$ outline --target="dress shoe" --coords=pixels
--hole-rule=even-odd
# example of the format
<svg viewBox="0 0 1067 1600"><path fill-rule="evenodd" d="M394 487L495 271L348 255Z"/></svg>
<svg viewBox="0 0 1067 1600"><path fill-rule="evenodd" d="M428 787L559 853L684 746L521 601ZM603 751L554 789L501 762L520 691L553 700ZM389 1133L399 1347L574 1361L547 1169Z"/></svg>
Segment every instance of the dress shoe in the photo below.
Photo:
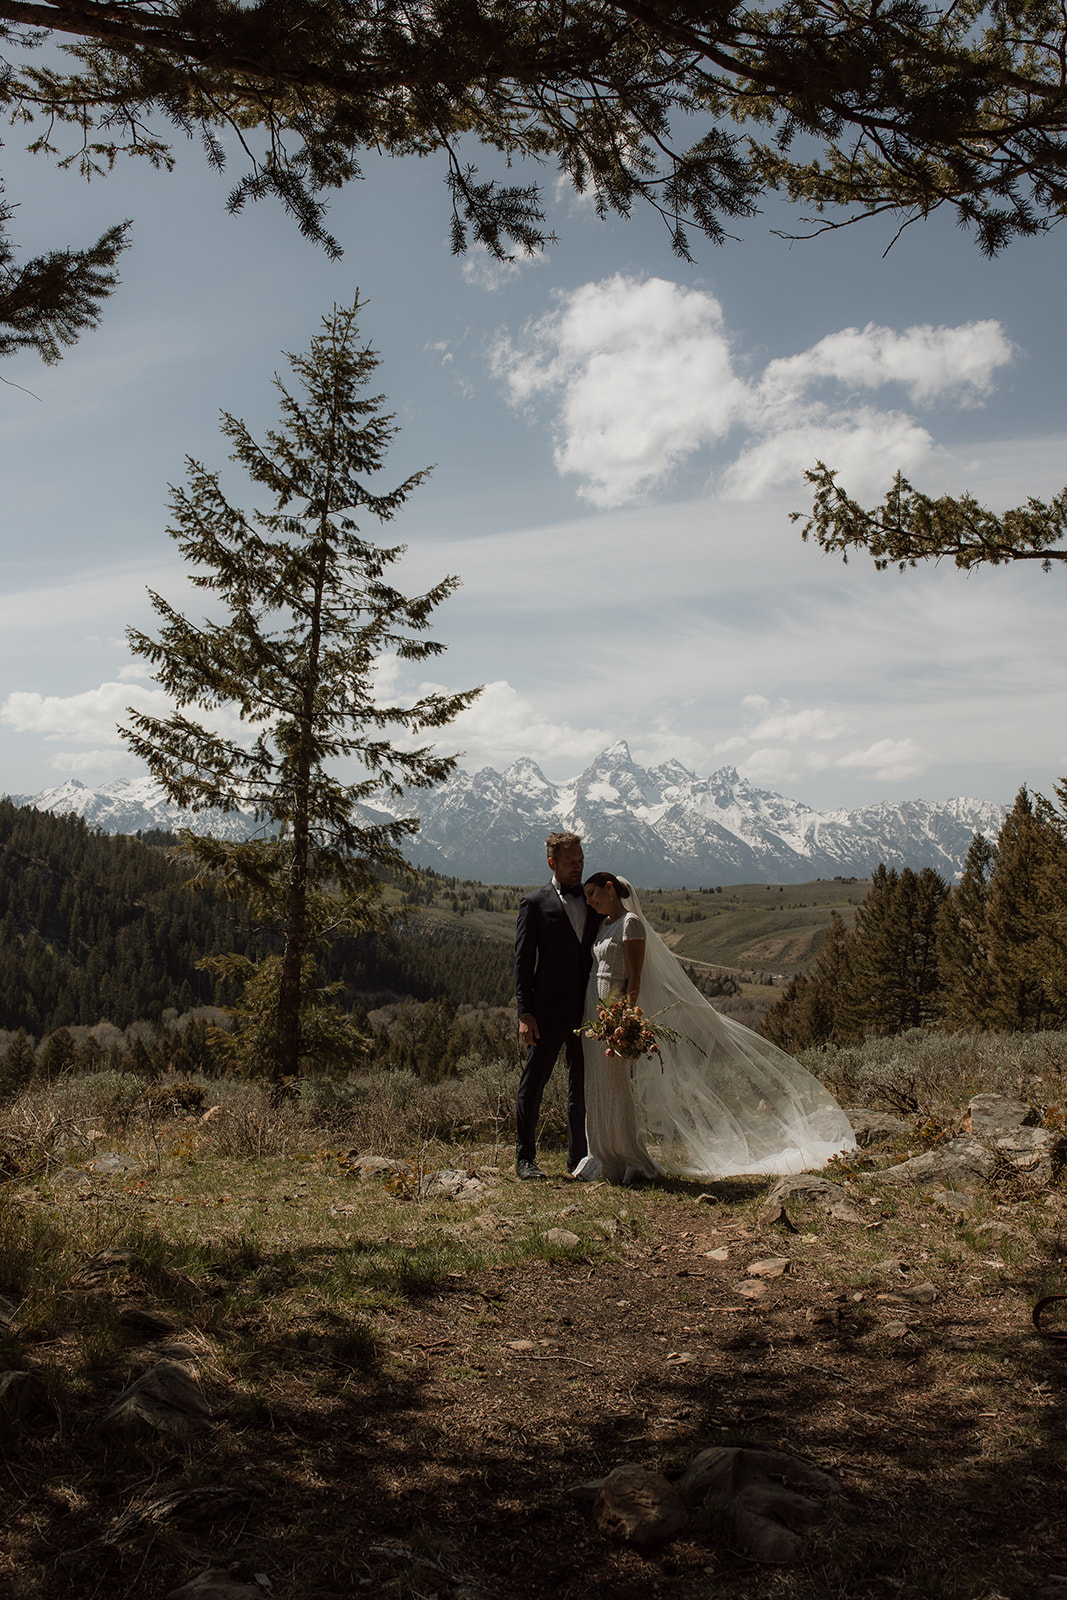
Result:
<svg viewBox="0 0 1067 1600"><path fill-rule="evenodd" d="M546 1176L534 1159L526 1159L521 1157L516 1160L516 1175L521 1180L546 1180Z"/></svg>

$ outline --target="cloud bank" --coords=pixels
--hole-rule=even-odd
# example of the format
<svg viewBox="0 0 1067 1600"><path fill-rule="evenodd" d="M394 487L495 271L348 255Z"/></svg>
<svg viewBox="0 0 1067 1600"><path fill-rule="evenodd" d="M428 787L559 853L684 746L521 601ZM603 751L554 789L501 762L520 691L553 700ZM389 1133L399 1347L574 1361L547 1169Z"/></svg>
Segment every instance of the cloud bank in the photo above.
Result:
<svg viewBox="0 0 1067 1600"><path fill-rule="evenodd" d="M490 351L491 368L515 408L532 411L545 400L555 406L555 463L560 473L580 478L579 495L604 510L648 496L691 456L738 436L735 459L722 470L722 491L733 499L753 499L795 479L817 459L829 458L855 493L881 488L894 470L913 471L936 453L931 432L899 403L881 409L871 398L888 387L913 408L937 403L975 407L991 392L996 371L1012 359L1012 347L998 321L986 320L953 327L912 326L901 333L872 323L830 334L803 353L771 359L758 376L748 377L715 295L658 278L641 280L618 274L559 295L553 312L527 323L517 340L501 333Z"/></svg>

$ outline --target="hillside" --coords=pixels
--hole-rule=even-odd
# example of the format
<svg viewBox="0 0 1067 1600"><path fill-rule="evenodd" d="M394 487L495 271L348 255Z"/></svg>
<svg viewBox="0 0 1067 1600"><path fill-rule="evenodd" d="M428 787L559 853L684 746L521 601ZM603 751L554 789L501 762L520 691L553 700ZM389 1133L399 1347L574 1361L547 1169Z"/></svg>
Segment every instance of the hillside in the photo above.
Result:
<svg viewBox="0 0 1067 1600"><path fill-rule="evenodd" d="M0 800L0 1030L24 1029L36 1038L62 1027L108 1021L123 1029L138 1018L157 1023L164 1013L226 1003L232 996L217 978L196 968L201 957L231 951L257 956L272 948L270 934L252 929L244 908L187 885L188 868L169 859L166 836L131 837L93 832L80 817L54 815ZM345 982L347 1003L373 1004L394 997L447 998L454 1004L506 1004L511 995L511 952L506 916L500 929L452 913L447 884L440 884L441 908L425 912L413 905L410 922L391 936L337 939L322 958L323 977Z"/></svg>

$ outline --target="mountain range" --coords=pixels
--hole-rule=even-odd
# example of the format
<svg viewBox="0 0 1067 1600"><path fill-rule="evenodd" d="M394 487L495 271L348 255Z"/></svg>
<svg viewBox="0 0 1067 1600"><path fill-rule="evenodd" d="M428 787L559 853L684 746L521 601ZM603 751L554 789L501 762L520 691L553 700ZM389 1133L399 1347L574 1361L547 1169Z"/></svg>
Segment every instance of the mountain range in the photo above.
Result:
<svg viewBox="0 0 1067 1600"><path fill-rule="evenodd" d="M530 884L546 877L544 843L547 832L567 828L583 836L588 869L615 869L647 887L711 887L745 883L796 883L826 877L867 877L880 865L917 870L930 865L948 880L958 877L975 832L995 838L1008 812L1001 804L970 799L886 802L851 810L818 811L779 794L754 787L731 766L703 778L674 759L647 769L636 765L624 740L607 747L577 778L560 783L549 782L532 759L521 757L504 771L457 772L432 792L411 791L394 814L419 816L421 829L409 852L415 864L483 883ZM187 827L223 838L244 839L260 829L249 813L189 812L170 805L157 784L146 777L114 780L94 790L74 779L36 795L10 796L15 803L59 813L74 812L102 831L127 833ZM367 810L368 819L386 815Z"/></svg>

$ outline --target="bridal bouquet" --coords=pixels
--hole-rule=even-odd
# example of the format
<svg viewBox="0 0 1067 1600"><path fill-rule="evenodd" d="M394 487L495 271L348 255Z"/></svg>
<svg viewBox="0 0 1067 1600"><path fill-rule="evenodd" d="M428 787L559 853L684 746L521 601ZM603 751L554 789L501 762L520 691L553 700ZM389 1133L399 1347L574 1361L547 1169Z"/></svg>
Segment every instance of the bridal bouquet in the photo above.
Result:
<svg viewBox="0 0 1067 1600"><path fill-rule="evenodd" d="M655 1023L654 1019L646 1016L640 1006L632 1005L623 997L599 1003L596 1017L575 1031L585 1037L602 1041L605 1046L605 1057L633 1061L645 1055L654 1057L660 1055L660 1042L673 1043L678 1037L677 1031Z"/></svg>

